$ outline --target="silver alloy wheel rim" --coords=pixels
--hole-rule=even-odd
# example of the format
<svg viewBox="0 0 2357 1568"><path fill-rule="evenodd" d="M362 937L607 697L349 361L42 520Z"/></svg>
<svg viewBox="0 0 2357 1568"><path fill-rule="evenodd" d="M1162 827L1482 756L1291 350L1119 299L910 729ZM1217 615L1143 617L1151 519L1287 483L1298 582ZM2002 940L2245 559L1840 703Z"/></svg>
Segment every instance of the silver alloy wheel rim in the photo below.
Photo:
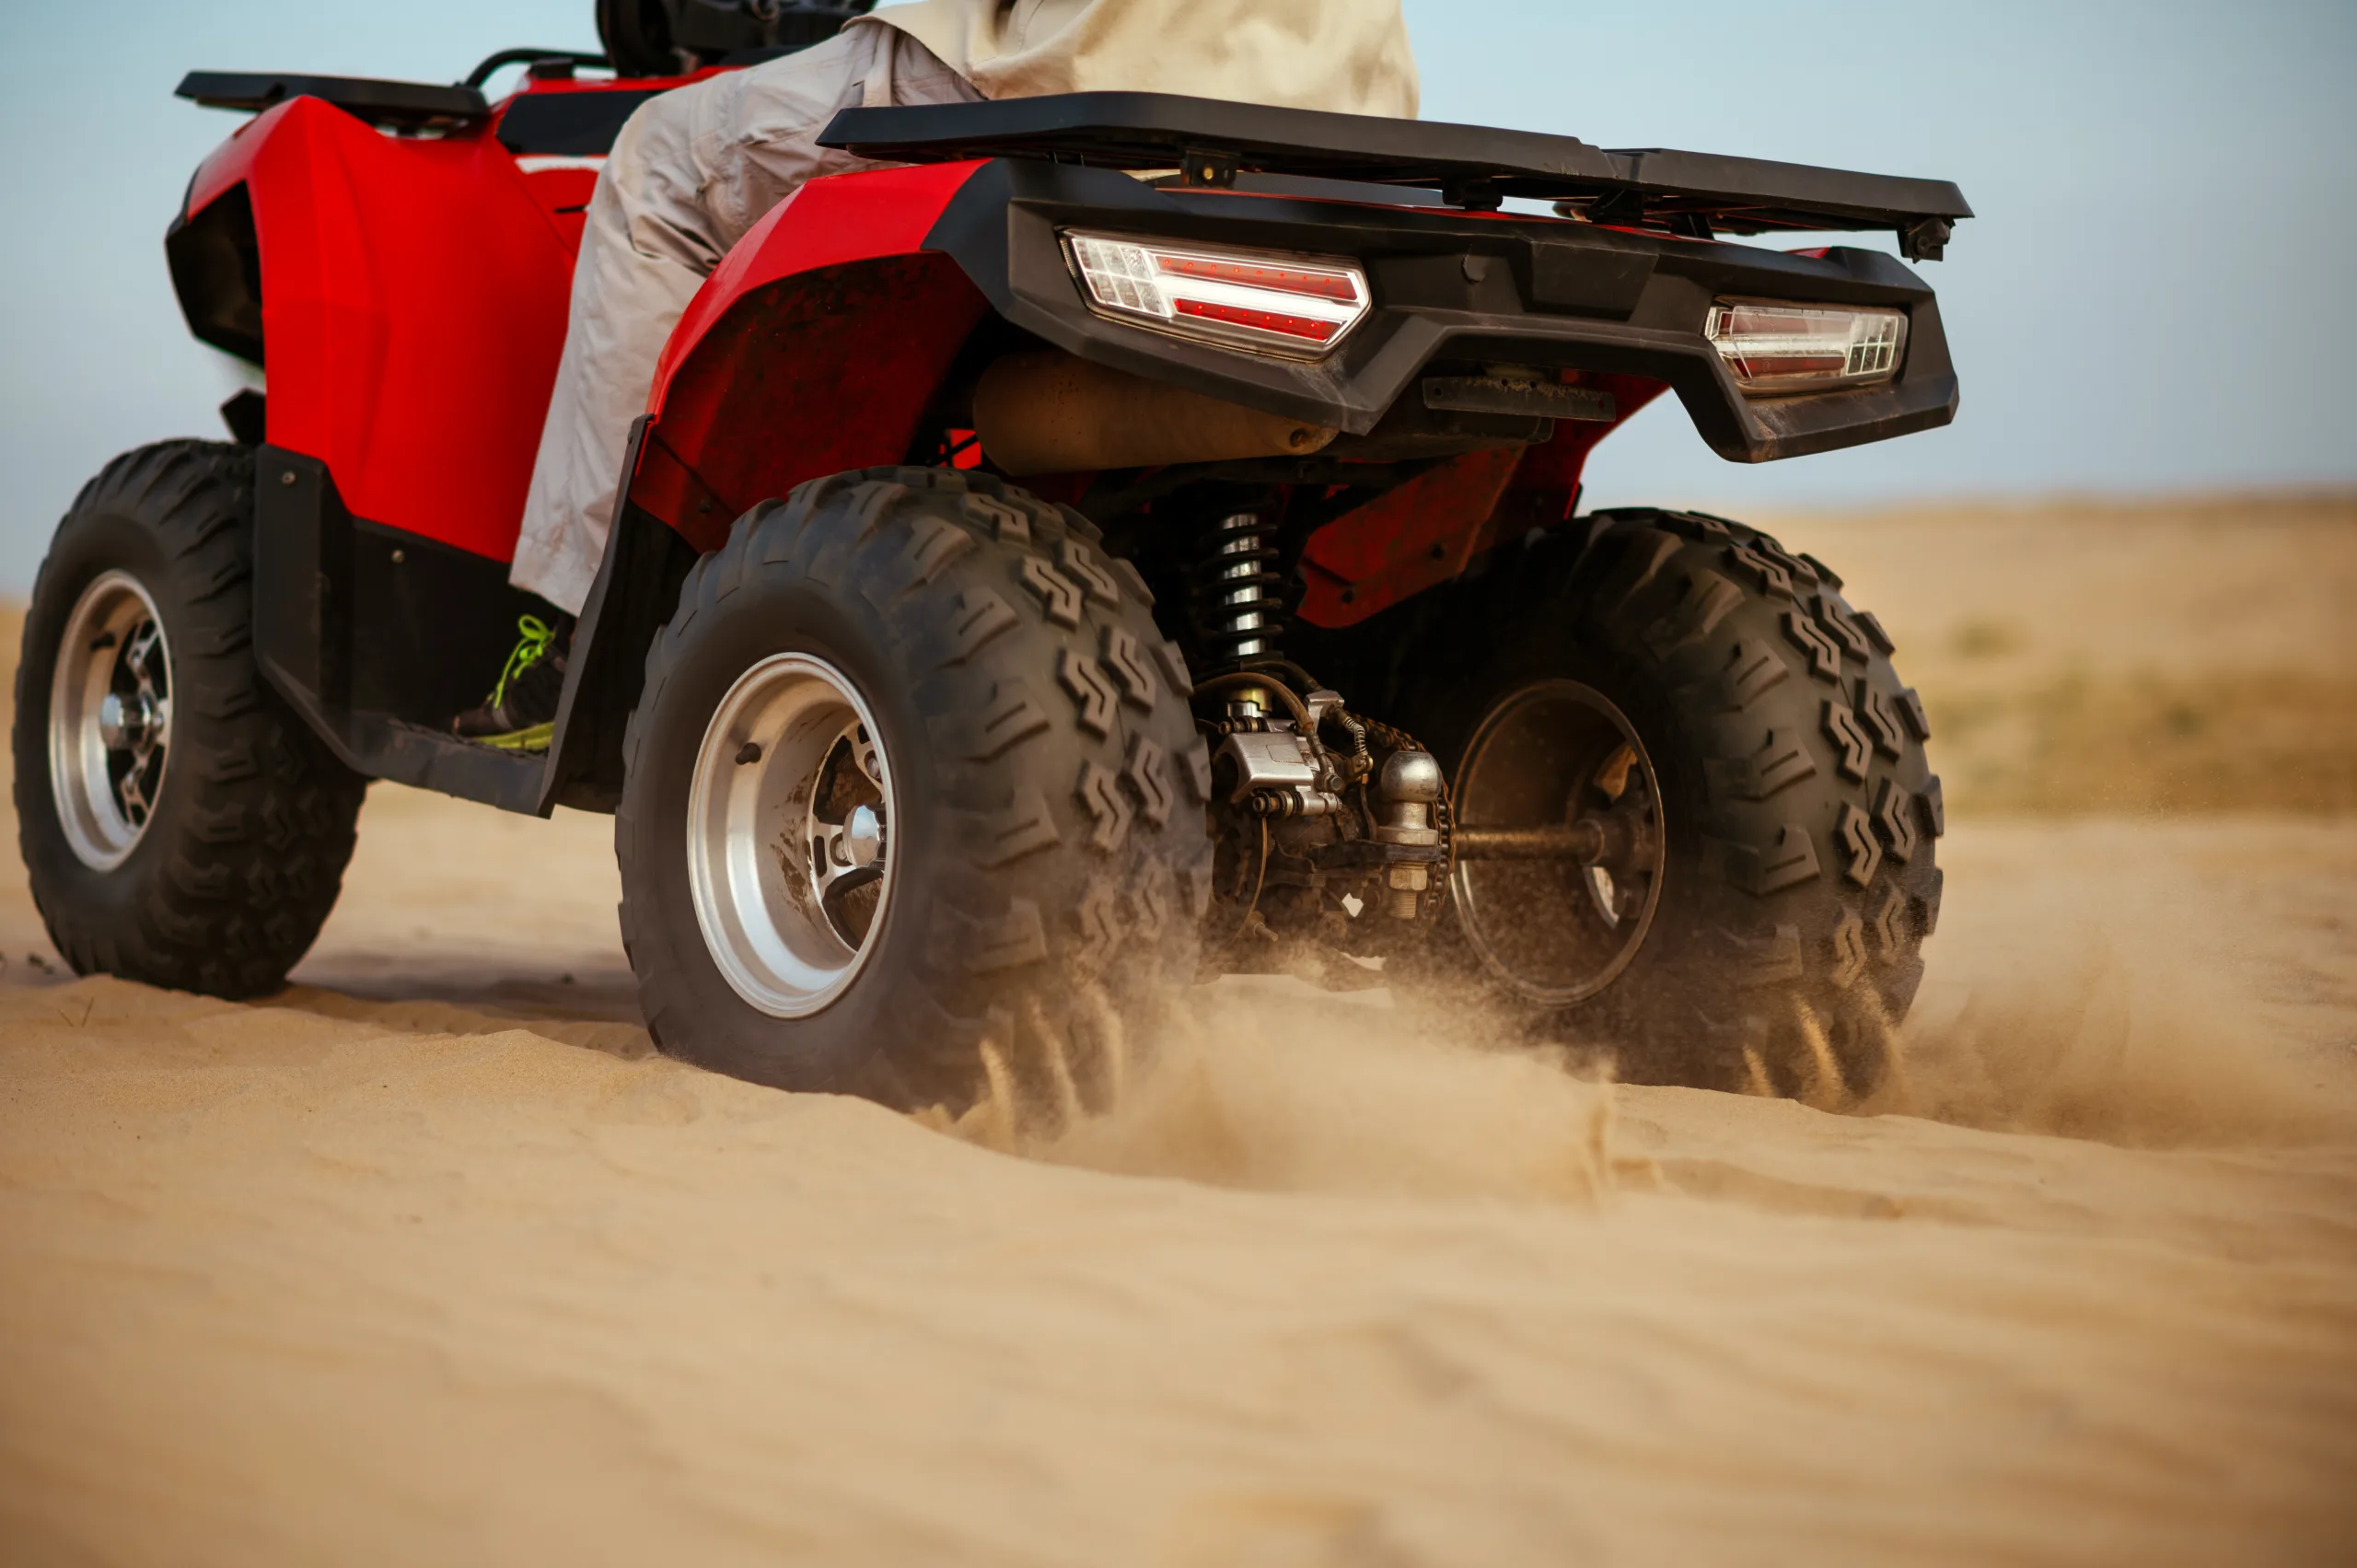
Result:
<svg viewBox="0 0 2357 1568"><path fill-rule="evenodd" d="M172 700L170 653L160 616L145 588L128 573L111 569L87 587L69 615L58 646L50 695L49 754L52 796L62 830L75 856L91 868L106 872L119 866L137 846L153 818L168 767Z"/></svg>
<svg viewBox="0 0 2357 1568"><path fill-rule="evenodd" d="M894 796L880 730L856 687L832 665L807 654L777 654L742 674L715 709L695 759L688 808L686 847L692 905L705 945L724 978L745 1002L768 1016L788 1019L814 1015L836 1001L856 978L877 945L891 894Z"/></svg>
<svg viewBox="0 0 2357 1568"><path fill-rule="evenodd" d="M1575 680L1549 679L1517 689L1483 716L1467 748L1451 796L1457 823L1466 828L1565 827L1581 819L1622 815L1635 822L1618 875L1606 864L1457 860L1451 889L1460 928L1485 967L1516 993L1544 1006L1567 1006L1597 995L1625 970L1643 945L1659 903L1666 871L1666 832L1656 772L1632 725L1608 697Z"/></svg>

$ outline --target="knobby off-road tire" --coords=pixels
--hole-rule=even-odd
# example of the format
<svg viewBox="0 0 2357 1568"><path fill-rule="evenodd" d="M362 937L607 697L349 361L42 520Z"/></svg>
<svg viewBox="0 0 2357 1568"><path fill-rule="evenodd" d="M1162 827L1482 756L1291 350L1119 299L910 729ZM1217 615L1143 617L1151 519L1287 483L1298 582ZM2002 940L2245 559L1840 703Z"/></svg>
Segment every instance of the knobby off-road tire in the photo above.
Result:
<svg viewBox="0 0 2357 1568"><path fill-rule="evenodd" d="M1101 552L1091 524L986 476L934 469L876 469L820 479L751 510L686 579L676 612L649 652L644 693L625 736L626 782L615 832L623 881L621 924L651 1033L668 1054L737 1076L786 1088L855 1093L900 1108L960 1110L992 1090L991 1073L1047 1096L1103 1093L1164 996L1191 978L1209 883L1208 755L1192 725L1184 660L1154 627L1150 595L1133 568ZM887 888L855 971L830 1002L798 1017L759 1009L724 972L698 920L687 845L694 761L716 712L745 671L789 653L819 660L846 677L874 717L891 787Z"/></svg>
<svg viewBox="0 0 2357 1568"><path fill-rule="evenodd" d="M1924 708L1892 669L1890 641L1873 616L1851 609L1833 573L1750 528L1698 514L1624 509L1510 550L1423 624L1434 673L1409 698L1406 723L1433 744L1453 776L1482 716L1513 691L1541 680L1573 680L1603 694L1630 719L1657 775L1665 848L1658 902L1640 948L1608 987L1547 1020L1562 1035L1612 1050L1626 1079L1837 1097L1867 1093L1886 1076L1894 1027L1909 1008L1923 972L1920 948L1935 925L1942 889L1934 846L1945 828L1940 784L1927 765ZM1431 956L1462 974L1477 970L1460 924Z"/></svg>
<svg viewBox="0 0 2357 1568"><path fill-rule="evenodd" d="M251 653L252 458L245 448L186 439L144 447L117 459L86 486L57 528L27 612L14 701L14 797L32 894L55 946L74 970L236 999L273 992L308 948L336 901L366 782L342 764L265 681ZM168 737L152 804L135 832L78 849L65 824L52 757L52 703L60 657L105 660L111 649L61 648L77 609L92 592L145 597L162 633L157 655L168 669Z"/></svg>

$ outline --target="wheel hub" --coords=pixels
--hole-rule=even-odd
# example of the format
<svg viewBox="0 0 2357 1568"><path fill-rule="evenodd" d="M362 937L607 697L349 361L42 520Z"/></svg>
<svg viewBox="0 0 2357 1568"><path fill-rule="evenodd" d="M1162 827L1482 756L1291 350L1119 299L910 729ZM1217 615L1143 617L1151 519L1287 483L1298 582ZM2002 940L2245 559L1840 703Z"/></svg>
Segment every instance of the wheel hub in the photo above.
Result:
<svg viewBox="0 0 2357 1568"><path fill-rule="evenodd" d="M1624 714L1602 694L1575 681L1548 679L1513 692L1484 717L1467 749L1456 790L1457 864L1452 879L1460 923L1472 947L1492 972L1524 997L1545 1005L1567 1005L1597 994L1626 968L1644 941L1660 893L1666 847L1658 784L1643 747Z"/></svg>
<svg viewBox="0 0 2357 1568"><path fill-rule="evenodd" d="M162 729L163 707L145 691L125 695L110 690L99 705L98 721L102 742L110 750L135 750L147 743L151 735Z"/></svg>
<svg viewBox="0 0 2357 1568"><path fill-rule="evenodd" d="M832 865L852 870L865 869L873 865L881 855L883 845L881 820L872 807L864 805L854 808L841 828L825 825L827 832L831 835L830 861Z"/></svg>
<svg viewBox="0 0 2357 1568"><path fill-rule="evenodd" d="M137 579L120 570L104 573L87 587L70 613L59 643L51 688L49 746L52 795L64 837L76 857L95 869L110 870L126 859L144 835L161 793L169 756L172 681L169 649L155 603Z"/></svg>
<svg viewBox="0 0 2357 1568"><path fill-rule="evenodd" d="M724 978L749 1005L774 1017L805 1017L828 1006L850 986L873 950L891 889L892 784L877 727L861 694L839 668L810 655L788 654L765 658L740 677L714 711L695 761L688 814L687 850L691 896L705 945Z"/></svg>

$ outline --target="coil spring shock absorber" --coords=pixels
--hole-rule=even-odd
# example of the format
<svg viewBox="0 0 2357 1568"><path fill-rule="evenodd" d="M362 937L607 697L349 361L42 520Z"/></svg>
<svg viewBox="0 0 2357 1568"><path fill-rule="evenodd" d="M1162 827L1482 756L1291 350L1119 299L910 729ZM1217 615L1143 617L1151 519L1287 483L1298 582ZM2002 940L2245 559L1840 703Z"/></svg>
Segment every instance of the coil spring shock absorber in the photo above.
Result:
<svg viewBox="0 0 2357 1568"><path fill-rule="evenodd" d="M1279 553L1268 541L1261 515L1246 510L1222 517L1211 528L1199 580L1198 616L1206 653L1214 670L1234 669L1277 653L1277 637L1283 612L1283 600L1275 590L1282 578L1271 567Z"/></svg>

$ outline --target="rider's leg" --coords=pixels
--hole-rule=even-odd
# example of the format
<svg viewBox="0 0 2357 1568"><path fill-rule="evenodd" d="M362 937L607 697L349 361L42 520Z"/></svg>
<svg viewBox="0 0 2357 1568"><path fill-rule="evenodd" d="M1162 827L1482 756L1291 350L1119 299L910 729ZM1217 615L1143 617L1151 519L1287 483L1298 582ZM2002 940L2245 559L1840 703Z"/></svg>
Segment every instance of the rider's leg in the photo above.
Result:
<svg viewBox="0 0 2357 1568"><path fill-rule="evenodd" d="M532 621L485 703L453 721L456 734L518 750L546 747L558 703L574 617L586 601L609 534L622 450L631 423L644 409L658 354L691 298L733 244L806 180L865 166L865 161L816 145L814 139L839 109L855 104L973 101L979 94L911 38L882 24L856 23L833 41L778 60L652 98L625 124L594 189L574 280L567 334L534 469L510 580L566 612L553 627Z"/></svg>
<svg viewBox="0 0 2357 1568"><path fill-rule="evenodd" d="M700 84L649 99L628 120L599 174L588 209L572 286L567 331L528 495L510 580L571 613L578 613L598 563L625 434L644 405L662 343L714 262L718 240L702 206L702 170L693 156L696 103L711 84Z"/></svg>
<svg viewBox="0 0 2357 1568"><path fill-rule="evenodd" d="M822 45L654 98L631 118L606 163L590 203L575 277L567 335L535 466L510 580L575 614L584 603L603 552L627 430L644 407L660 350L694 293L729 249L767 212L808 179L866 166L863 160L816 145L814 138L840 109L865 101L892 103L973 101L980 94L907 35L881 24L860 22Z"/></svg>

